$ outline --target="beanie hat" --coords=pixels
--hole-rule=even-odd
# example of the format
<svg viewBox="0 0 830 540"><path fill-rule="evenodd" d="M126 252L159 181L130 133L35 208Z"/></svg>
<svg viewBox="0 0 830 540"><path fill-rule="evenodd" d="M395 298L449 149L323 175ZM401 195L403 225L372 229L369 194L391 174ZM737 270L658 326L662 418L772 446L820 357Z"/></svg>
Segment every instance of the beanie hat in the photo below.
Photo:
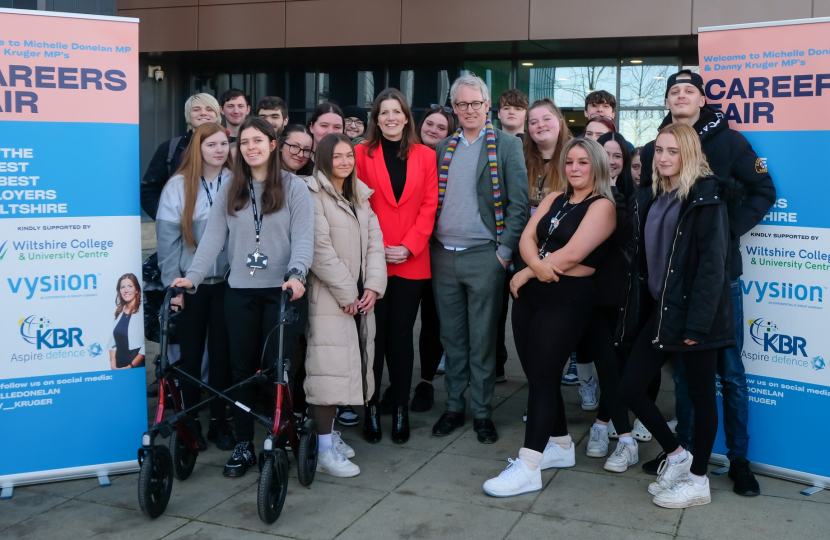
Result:
<svg viewBox="0 0 830 540"><path fill-rule="evenodd" d="M699 90L703 96L705 96L704 83L702 76L687 69L678 72L670 76L667 82L666 91L666 98L671 87L677 84L685 83L694 85ZM680 80L677 79L681 76Z"/></svg>
<svg viewBox="0 0 830 540"><path fill-rule="evenodd" d="M368 126L368 115L364 108L355 105L353 106L347 106L342 109L344 118L354 117L359 119L363 122L364 126Z"/></svg>

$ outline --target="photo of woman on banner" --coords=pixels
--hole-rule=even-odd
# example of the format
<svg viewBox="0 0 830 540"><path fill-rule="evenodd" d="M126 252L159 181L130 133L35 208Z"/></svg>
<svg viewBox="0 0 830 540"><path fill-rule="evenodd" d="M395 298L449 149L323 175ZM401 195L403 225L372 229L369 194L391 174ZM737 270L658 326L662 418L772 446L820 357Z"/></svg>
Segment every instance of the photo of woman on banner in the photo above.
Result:
<svg viewBox="0 0 830 540"><path fill-rule="evenodd" d="M114 317L114 327L107 346L112 370L144 367L145 352L144 345L143 316L141 305L141 288L136 276L130 272L121 276L117 283L116 309Z"/></svg>

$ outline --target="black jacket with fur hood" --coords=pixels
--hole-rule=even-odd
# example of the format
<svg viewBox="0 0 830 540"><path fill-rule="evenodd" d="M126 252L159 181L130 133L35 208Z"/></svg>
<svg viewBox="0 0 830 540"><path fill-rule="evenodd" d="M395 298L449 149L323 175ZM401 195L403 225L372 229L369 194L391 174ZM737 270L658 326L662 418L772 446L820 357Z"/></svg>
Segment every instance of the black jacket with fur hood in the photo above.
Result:
<svg viewBox="0 0 830 540"><path fill-rule="evenodd" d="M735 204L730 204L728 210L731 254L730 279L738 279L742 274L742 262L740 250L740 238L761 222L776 200L776 191L764 161L759 158L748 141L741 133L731 129L723 112L706 105L701 110L701 116L693 128L698 132L704 154L714 175L722 181L733 183L741 192ZM641 185L650 185L653 172L654 140L645 146L641 155L642 168ZM674 121L669 113L661 125L661 129Z"/></svg>

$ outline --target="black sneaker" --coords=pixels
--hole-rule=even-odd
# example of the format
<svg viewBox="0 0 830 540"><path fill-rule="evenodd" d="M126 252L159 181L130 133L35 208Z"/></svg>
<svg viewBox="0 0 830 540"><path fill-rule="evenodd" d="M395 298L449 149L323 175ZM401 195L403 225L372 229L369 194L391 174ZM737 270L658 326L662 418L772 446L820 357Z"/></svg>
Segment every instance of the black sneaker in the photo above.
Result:
<svg viewBox="0 0 830 540"><path fill-rule="evenodd" d="M207 437L209 441L214 442L217 448L225 451L232 450L236 445L236 439L229 425L223 420L212 419L210 422Z"/></svg>
<svg viewBox="0 0 830 540"><path fill-rule="evenodd" d="M353 426L358 425L359 421L359 416L351 406L347 405L343 406L338 406L336 416L338 423L344 426Z"/></svg>
<svg viewBox="0 0 830 540"><path fill-rule="evenodd" d="M752 497L760 494L760 486L750 468L750 462L744 457L738 457L730 462L728 474L729 478L734 482L733 490L737 495Z"/></svg>
<svg viewBox="0 0 830 540"><path fill-rule="evenodd" d="M223 475L230 477L239 477L244 475L248 467L256 465L255 450L252 442L240 442L235 446L233 451L224 468Z"/></svg>
<svg viewBox="0 0 830 540"><path fill-rule="evenodd" d="M665 452L661 452L656 458L650 461L643 463L642 470L646 473L652 475L658 475L658 469L660 465L663 461L667 459L667 455Z"/></svg>

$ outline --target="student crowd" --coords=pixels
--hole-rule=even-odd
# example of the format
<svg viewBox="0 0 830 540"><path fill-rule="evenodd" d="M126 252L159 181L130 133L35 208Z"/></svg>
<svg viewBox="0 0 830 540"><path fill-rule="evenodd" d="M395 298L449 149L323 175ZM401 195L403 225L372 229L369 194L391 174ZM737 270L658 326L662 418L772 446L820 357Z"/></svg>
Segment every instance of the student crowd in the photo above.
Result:
<svg viewBox="0 0 830 540"><path fill-rule="evenodd" d="M281 291L290 288L300 321L287 327L284 356L292 358L291 381L295 412L313 417L319 432L318 472L345 477L358 475L355 453L332 427L360 423L355 406L364 406L363 435L369 443L382 440L381 414L392 415L391 440L405 444L410 437L409 412L430 411L434 402L433 377L444 370L447 400L431 434L441 438L463 425L469 407L479 443L490 444L499 438L491 415L495 384L505 381L505 330L509 303L516 349L529 386L524 443L505 470L482 485L488 496L509 497L542 489L542 470L575 466L575 445L568 433L561 386L578 384L584 410L597 411L587 446L587 457L606 458L605 469L619 473L638 463L638 440L656 439L664 452L641 467L657 477L648 489L659 507L682 508L712 501L706 473L718 425L716 374L720 377L730 477L739 496L761 493L747 458L748 393L741 356L743 337L740 237L760 222L775 200L773 181L744 136L730 129L723 113L707 105L701 76L685 69L667 78L666 97L668 112L655 141L635 150L615 128L616 98L606 91L591 92L585 99L587 124L581 137L573 137L559 108L549 97L532 102L519 90L508 90L498 98L499 130L490 121L491 98L486 83L471 73L459 77L450 88L450 105L431 105L417 124L405 96L393 87L380 92L369 113L357 106L319 105L306 124L290 124L286 102L276 96L263 98L252 112L244 93L232 88L217 99L197 93L184 104L188 133L159 146L141 183L141 206L156 222L162 283L189 289L174 302L183 309L177 325L182 367L198 378L206 348L210 386L222 390L258 371L261 359L277 355L277 340L266 339L278 322ZM233 430L218 399L211 408L207 439L231 453L223 474L238 477L256 463L252 416L236 413ZM663 365L670 360L674 370L677 420L668 424L655 404ZM420 382L410 397L414 360L413 329L420 311ZM183 383L185 404L197 403L200 389ZM239 403L255 408L256 395L249 389L235 395ZM391 385L380 395L384 364ZM189 424L206 446L195 418Z"/></svg>

